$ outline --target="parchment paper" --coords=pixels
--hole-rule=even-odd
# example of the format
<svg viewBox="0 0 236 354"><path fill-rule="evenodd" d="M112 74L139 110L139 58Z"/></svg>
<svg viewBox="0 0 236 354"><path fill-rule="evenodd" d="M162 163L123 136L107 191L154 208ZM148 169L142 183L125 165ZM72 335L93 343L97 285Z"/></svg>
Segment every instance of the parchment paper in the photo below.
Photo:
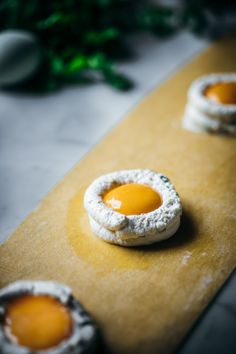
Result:
<svg viewBox="0 0 236 354"><path fill-rule="evenodd" d="M188 64L160 87L156 89L121 122L112 132L83 159L41 203L0 249L0 287L19 279L52 279L69 285L99 325L107 348L114 353L141 354L171 353L176 347L235 266L236 260L235 216L236 184L236 142L234 138L191 133L182 129L181 120L186 100L186 92L192 80L203 74L214 72L236 71L236 35L229 39L219 42ZM180 230L170 240L148 247L127 249L105 243L92 235L82 201L85 188L96 176L116 170L130 168L150 168L168 175L179 193L183 202L184 212Z"/></svg>

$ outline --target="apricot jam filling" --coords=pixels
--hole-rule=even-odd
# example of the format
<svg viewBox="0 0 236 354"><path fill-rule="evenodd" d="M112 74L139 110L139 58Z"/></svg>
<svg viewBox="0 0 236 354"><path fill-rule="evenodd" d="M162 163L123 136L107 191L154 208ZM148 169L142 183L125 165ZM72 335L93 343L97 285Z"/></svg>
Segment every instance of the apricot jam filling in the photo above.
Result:
<svg viewBox="0 0 236 354"><path fill-rule="evenodd" d="M58 345L64 340L68 338L71 334L73 325L71 316L68 309L58 300L48 295L30 295L22 295L14 299L7 305L5 318L4 329L6 334L12 342L19 344L33 350L45 350Z"/></svg>
<svg viewBox="0 0 236 354"><path fill-rule="evenodd" d="M212 101L219 104L236 104L236 82L222 82L210 86L207 88L205 92L205 96Z"/></svg>
<svg viewBox="0 0 236 354"><path fill-rule="evenodd" d="M154 190L150 187L146 185L139 184L133 183L125 184L114 188L109 191L103 196L103 200L106 205L112 209L122 214L127 215L137 215L153 211L161 206L162 202L161 196Z"/></svg>

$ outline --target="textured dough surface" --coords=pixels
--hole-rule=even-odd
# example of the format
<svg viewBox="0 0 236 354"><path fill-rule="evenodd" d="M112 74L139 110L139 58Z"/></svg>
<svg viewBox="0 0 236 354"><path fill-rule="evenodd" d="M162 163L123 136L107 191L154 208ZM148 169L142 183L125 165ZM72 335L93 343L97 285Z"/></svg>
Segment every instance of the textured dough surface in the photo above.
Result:
<svg viewBox="0 0 236 354"><path fill-rule="evenodd" d="M236 139L217 135L195 134L182 129L182 117L187 97L187 90L192 81L202 75L214 72L235 70L236 55L235 36L230 39L217 43L212 47L188 64L160 87L156 89L89 154L65 178L42 202L39 206L0 249L0 287L20 278L27 279L50 279L67 284L99 325L106 344L114 354L167 354L173 352L200 314L235 267L236 259L235 217L236 187ZM180 227L175 237L152 246L142 247L137 249L114 246L100 240L92 234L83 205L83 195L86 188L95 178L103 174L117 170L132 168L148 168L161 171L170 178L179 194L183 204L183 215Z"/></svg>

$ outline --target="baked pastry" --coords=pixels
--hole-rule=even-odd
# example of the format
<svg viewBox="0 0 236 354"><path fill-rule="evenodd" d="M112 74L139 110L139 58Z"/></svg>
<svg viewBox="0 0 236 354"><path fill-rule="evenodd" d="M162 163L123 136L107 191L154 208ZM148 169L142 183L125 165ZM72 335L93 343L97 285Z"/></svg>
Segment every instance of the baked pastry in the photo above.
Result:
<svg viewBox="0 0 236 354"><path fill-rule="evenodd" d="M1 354L36 354L40 353L55 354L76 354L93 353L96 347L97 340L97 331L92 321L80 304L73 296L70 289L66 286L54 282L46 281L18 281L0 290L0 350Z"/></svg>
<svg viewBox="0 0 236 354"><path fill-rule="evenodd" d="M146 169L139 169L135 170L127 170L110 173L97 178L86 190L84 198L84 205L89 217L90 224L93 232L99 237L108 242L124 246L136 246L149 244L169 238L176 232L180 224L180 219L182 211L181 201L174 187L165 175Z"/></svg>
<svg viewBox="0 0 236 354"><path fill-rule="evenodd" d="M185 113L183 121L183 125L186 129L197 132L202 132L223 133L232 135L236 135L236 73L229 73L227 74L213 74L201 77L192 83L188 93L188 102L186 106Z"/></svg>

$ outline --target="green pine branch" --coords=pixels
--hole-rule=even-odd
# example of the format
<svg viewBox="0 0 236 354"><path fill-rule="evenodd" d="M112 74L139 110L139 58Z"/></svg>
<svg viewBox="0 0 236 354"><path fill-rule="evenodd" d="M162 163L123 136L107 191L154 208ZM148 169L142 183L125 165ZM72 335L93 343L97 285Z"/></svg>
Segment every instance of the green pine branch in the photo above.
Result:
<svg viewBox="0 0 236 354"><path fill-rule="evenodd" d="M175 7L160 6L144 0L52 0L48 1L34 0L0 0L0 30L15 29L30 31L39 38L43 52L43 60L40 67L40 71L29 81L19 88L37 91L46 91L54 90L67 84L75 84L83 82L90 82L101 80L120 90L126 90L132 87L132 81L117 71L115 64L122 58L130 56L132 50L126 46L126 39L129 34L143 32L151 32L158 36L165 37L174 33L184 26L197 33L204 33L208 25L208 14L219 16L222 11L222 6L227 9L231 5L234 9L234 1L224 0L224 5L219 6L218 1L202 0L178 0L181 6Z"/></svg>

